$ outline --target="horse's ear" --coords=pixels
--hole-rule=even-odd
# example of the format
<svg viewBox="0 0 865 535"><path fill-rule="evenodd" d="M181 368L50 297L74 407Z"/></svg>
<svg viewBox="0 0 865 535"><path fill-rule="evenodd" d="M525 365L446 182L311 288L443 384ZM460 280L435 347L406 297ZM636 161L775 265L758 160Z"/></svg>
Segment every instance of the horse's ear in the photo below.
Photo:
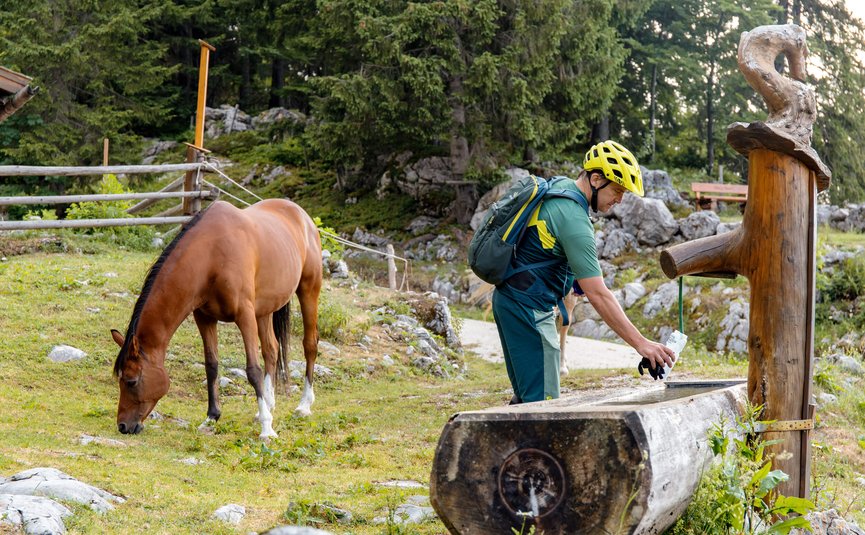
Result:
<svg viewBox="0 0 865 535"><path fill-rule="evenodd" d="M118 331L114 329L111 329L111 334L114 341L122 348L125 340L123 335Z"/></svg>

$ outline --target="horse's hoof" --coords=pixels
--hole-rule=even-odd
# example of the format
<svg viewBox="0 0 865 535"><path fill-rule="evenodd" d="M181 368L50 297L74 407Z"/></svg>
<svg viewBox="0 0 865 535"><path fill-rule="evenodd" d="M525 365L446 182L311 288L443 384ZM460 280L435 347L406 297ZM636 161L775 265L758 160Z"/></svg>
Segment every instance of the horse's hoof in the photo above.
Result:
<svg viewBox="0 0 865 535"><path fill-rule="evenodd" d="M560 370L560 375L564 376L569 375L569 370L566 368L564 368Z"/></svg>
<svg viewBox="0 0 865 535"><path fill-rule="evenodd" d="M263 440L268 440L272 438L278 438L278 434L274 431L272 430L268 430L270 431L263 432L259 435L259 439L265 441Z"/></svg>
<svg viewBox="0 0 865 535"><path fill-rule="evenodd" d="M311 416L311 409L303 407L299 407L294 410L294 415L300 417L307 417Z"/></svg>

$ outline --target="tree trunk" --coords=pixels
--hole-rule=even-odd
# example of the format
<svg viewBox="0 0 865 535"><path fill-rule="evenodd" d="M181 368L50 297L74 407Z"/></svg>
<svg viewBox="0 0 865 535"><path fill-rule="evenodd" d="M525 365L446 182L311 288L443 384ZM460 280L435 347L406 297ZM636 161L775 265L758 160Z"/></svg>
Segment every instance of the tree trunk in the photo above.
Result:
<svg viewBox="0 0 865 535"><path fill-rule="evenodd" d="M462 100L463 96L463 88L461 76L454 75L449 82L449 99L451 107L451 117L450 156L453 176L455 180L460 180L464 177L465 173L468 168L470 156L467 138L465 136L465 108Z"/></svg>
<svg viewBox="0 0 865 535"><path fill-rule="evenodd" d="M715 64L713 61L710 66L710 70L707 77L707 85L706 96L707 100L706 107L706 112L707 128L706 135L707 161L706 174L710 176L713 174L714 162L714 86L715 82L714 78Z"/></svg>
<svg viewBox="0 0 865 535"><path fill-rule="evenodd" d="M574 535L604 533L661 533L684 511L712 454L707 445L707 432L722 416L733 421L746 397L743 383L719 382L713 383L671 383L647 392L586 402L568 396L555 400L457 414L446 424L436 449L430 484L430 500L437 513L452 534L493 535L534 532L549 535Z"/></svg>
<svg viewBox="0 0 865 535"><path fill-rule="evenodd" d="M654 158L656 149L656 134L655 130L656 112L657 105L656 101L657 81L657 64L653 64L652 69L652 78L650 88L650 122L649 126L650 136L650 150L649 163L654 162Z"/></svg>
<svg viewBox="0 0 865 535"><path fill-rule="evenodd" d="M609 114L604 114L598 123L596 123L593 129L592 136L593 143L596 143L609 140L610 136L610 121Z"/></svg>
<svg viewBox="0 0 865 535"><path fill-rule="evenodd" d="M239 90L239 100L240 108L244 110L249 110L250 106L252 90L251 61L249 54L243 54L241 61L241 84Z"/></svg>
<svg viewBox="0 0 865 535"><path fill-rule="evenodd" d="M271 84L269 100L269 105L271 108L276 107L284 107L284 96L282 90L284 88L285 72L285 61L281 58L273 58L271 65Z"/></svg>

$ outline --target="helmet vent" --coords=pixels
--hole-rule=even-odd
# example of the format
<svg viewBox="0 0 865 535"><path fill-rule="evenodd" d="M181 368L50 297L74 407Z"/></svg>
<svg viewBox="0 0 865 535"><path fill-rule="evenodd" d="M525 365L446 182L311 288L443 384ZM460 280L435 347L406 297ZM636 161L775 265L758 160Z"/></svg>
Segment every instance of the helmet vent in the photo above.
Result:
<svg viewBox="0 0 865 535"><path fill-rule="evenodd" d="M622 157L623 162L628 165L633 165L633 164L630 159L629 159L626 157Z"/></svg>
<svg viewBox="0 0 865 535"><path fill-rule="evenodd" d="M619 179L623 179L623 175L619 169L612 169L613 174L619 178Z"/></svg>

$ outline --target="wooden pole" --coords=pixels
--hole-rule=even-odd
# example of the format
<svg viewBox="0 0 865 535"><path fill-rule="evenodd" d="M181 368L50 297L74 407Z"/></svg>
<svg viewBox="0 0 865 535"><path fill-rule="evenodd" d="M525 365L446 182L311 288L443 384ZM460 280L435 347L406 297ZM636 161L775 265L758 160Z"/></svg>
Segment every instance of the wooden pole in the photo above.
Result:
<svg viewBox="0 0 865 535"><path fill-rule="evenodd" d="M391 290L397 290L396 279L396 273L397 271L394 259L394 248L392 244L388 244L386 248L388 256L387 258L388 272L388 285Z"/></svg>
<svg viewBox="0 0 865 535"><path fill-rule="evenodd" d="M109 139L104 137L103 142L103 166L108 166L109 164Z"/></svg>
<svg viewBox="0 0 865 535"><path fill-rule="evenodd" d="M210 52L217 50L203 40L199 40L200 50L199 78L194 139L193 145L187 144L186 161L190 163L197 161L198 149L203 149L206 95ZM187 171L184 183L184 191L193 191L199 188L197 172ZM201 210L200 200L190 198L183 201L183 212L187 215L191 215Z"/></svg>
<svg viewBox="0 0 865 535"><path fill-rule="evenodd" d="M813 90L803 83L805 46L804 32L795 25L761 27L743 34L739 46L739 65L751 85L763 95L770 109L769 121L747 124L735 123L728 128L727 142L749 159L748 202L741 227L735 231L680 244L661 253L661 266L670 279L689 274L741 274L748 278L751 288L750 311L748 391L750 402L765 405L763 419L788 422L813 419L813 407L810 403L810 384L812 375L815 284L815 203L817 191L828 188L831 174L810 146L811 125L815 116ZM775 467L788 474L789 480L779 486L781 494L808 497L810 480L810 448L807 429L797 428L791 431L772 431L771 425L764 438L779 441L766 449L774 458ZM788 79L774 71L774 58L781 53L787 54L794 80Z"/></svg>

